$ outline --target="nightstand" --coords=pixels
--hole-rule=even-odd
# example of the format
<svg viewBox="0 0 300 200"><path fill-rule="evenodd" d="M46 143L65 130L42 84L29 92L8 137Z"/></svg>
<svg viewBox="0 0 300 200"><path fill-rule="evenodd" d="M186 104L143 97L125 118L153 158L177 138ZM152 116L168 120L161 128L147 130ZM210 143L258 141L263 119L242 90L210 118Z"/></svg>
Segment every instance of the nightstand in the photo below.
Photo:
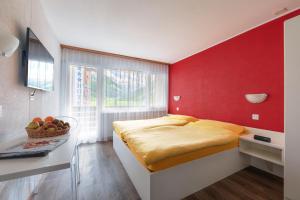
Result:
<svg viewBox="0 0 300 200"><path fill-rule="evenodd" d="M284 166L284 152L285 138L284 133L280 133L266 130L258 129L251 128L250 130L249 128L249 133L240 136L240 142L239 151L244 154L264 160L281 166ZM254 139L254 134L268 137L272 138L270 143L257 140Z"/></svg>

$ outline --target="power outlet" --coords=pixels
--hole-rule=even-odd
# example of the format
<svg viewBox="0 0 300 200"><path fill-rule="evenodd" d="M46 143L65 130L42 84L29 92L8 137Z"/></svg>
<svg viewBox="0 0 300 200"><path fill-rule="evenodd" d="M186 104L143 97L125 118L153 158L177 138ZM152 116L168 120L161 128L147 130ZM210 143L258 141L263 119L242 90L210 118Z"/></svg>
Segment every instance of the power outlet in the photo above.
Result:
<svg viewBox="0 0 300 200"><path fill-rule="evenodd" d="M252 114L252 120L259 120L260 118L259 114Z"/></svg>

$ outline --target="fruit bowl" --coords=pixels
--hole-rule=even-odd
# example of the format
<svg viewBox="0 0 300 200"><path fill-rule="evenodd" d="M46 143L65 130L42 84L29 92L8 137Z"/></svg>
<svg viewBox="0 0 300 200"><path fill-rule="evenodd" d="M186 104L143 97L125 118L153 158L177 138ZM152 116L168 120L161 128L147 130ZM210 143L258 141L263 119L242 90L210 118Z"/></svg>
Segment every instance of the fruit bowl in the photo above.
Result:
<svg viewBox="0 0 300 200"><path fill-rule="evenodd" d="M52 117L46 117L44 121L39 118L34 118L32 122L30 122L26 128L25 128L29 138L38 138L53 137L62 135L67 134L70 129L70 126L68 122L65 122L61 120L56 119Z"/></svg>
<svg viewBox="0 0 300 200"><path fill-rule="evenodd" d="M26 127L25 129L26 129L28 136L28 137L33 138L38 138L53 137L63 135L68 133L69 129L70 128L60 130L52 131L51 132L47 130L45 130L41 127L36 129L31 129Z"/></svg>

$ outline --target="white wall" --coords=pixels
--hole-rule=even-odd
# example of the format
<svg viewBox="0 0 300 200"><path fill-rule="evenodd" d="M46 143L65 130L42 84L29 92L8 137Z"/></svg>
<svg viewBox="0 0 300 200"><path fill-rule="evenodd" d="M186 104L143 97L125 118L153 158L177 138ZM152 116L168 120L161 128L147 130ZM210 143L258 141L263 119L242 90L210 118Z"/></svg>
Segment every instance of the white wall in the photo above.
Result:
<svg viewBox="0 0 300 200"><path fill-rule="evenodd" d="M48 23L39 0L0 0L0 27L5 30L8 31L20 39L21 44L17 52L10 58L0 58L0 104L3 108L3 116L0 120L0 141L5 137L11 137L17 134L25 134L24 127L32 117L37 116L55 115L58 114L60 73L60 46ZM55 60L55 92L47 92L37 91L34 101L29 101L29 94L33 90L25 87L21 71L21 53L24 46L27 27L31 27L33 31L46 47ZM29 182L30 178L24 178L16 181L11 181L0 184L0 199L27 199L29 194L33 187Z"/></svg>
<svg viewBox="0 0 300 200"><path fill-rule="evenodd" d="M11 134L15 133L20 134L24 134L24 127L31 117L37 116L54 115L58 113L59 90L60 58L60 48L59 43L57 40L48 24L39 0L32 0L32 15L31 12L31 0L0 0L0 26L20 39L21 44L17 52L10 58L0 58L0 104L3 108L3 116L0 120L0 139L2 134L8 133ZM29 93L33 90L25 87L21 71L21 52L25 42L26 28L30 27L55 59L55 92L46 92L38 91L35 97L35 101L29 101Z"/></svg>
<svg viewBox="0 0 300 200"><path fill-rule="evenodd" d="M300 120L300 105L299 107L300 99L300 16L296 17L286 21L284 34L285 52L284 90L285 114L285 132L286 136L285 159L285 167L284 171L285 175L284 184L284 189L286 199L299 200L300 198L300 155L299 157L300 149L300 144L299 146L300 138L299 124Z"/></svg>

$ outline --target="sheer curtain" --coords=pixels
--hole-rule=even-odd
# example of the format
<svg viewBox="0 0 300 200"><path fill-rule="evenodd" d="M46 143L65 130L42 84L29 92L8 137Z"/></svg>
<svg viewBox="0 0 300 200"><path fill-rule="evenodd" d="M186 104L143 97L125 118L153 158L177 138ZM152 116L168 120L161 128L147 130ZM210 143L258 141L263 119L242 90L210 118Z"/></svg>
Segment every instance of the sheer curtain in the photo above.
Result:
<svg viewBox="0 0 300 200"><path fill-rule="evenodd" d="M121 120L144 119L159 117L167 114L168 90L168 65L106 55L103 55L62 48L62 73L61 106L61 115L69 115L78 119L81 128L80 135L81 142L87 142L104 141L109 140L112 136L112 122L116 120Z"/></svg>

